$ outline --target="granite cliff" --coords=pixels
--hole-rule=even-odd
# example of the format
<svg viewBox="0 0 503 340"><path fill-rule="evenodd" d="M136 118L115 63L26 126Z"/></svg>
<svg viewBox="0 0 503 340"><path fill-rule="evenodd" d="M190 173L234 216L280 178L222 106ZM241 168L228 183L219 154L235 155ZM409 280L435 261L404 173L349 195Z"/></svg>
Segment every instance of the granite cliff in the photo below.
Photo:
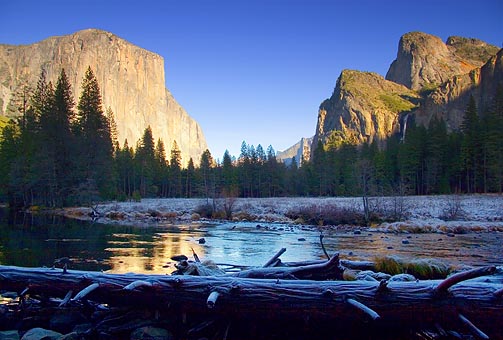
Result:
<svg viewBox="0 0 503 340"><path fill-rule="evenodd" d="M146 127L151 126L155 140L161 138L164 142L168 154L175 139L182 154L182 165L186 165L191 156L196 163L207 146L203 132L197 122L188 115L166 88L165 81L164 61L161 56L136 46L108 32L95 29L88 29L69 35L49 38L34 44L20 46L0 45L0 114L6 114L8 105L13 93L24 84L36 84L42 68L46 71L48 80L55 82L63 67L72 85L75 100L78 101L82 79L88 66L92 67L100 86L104 108L111 107L114 113L118 129L118 137L121 145L127 138L129 145L134 145L141 137Z"/></svg>
<svg viewBox="0 0 503 340"><path fill-rule="evenodd" d="M503 86L503 49L491 58L480 68L476 68L467 73L455 76L449 79L426 96L421 106L413 111L416 123L427 126L433 117L442 118L446 123L447 127L450 131L459 129L470 97L473 96L476 102L479 113L483 113L487 111L493 103L498 86Z"/></svg>
<svg viewBox="0 0 503 340"><path fill-rule="evenodd" d="M449 130L459 129L470 94L475 97L480 112L484 112L492 102L498 86L503 84L503 50L479 40L460 37L449 37L445 44L440 38L420 32L406 33L400 40L397 57L390 67L385 78L375 73L345 70L341 73L332 96L320 104L316 131L313 142L314 149L320 141L326 145L346 141L358 144L375 141L379 143L400 130L401 121L408 116L415 118L416 123L427 126L434 115L445 120Z"/></svg>
<svg viewBox="0 0 503 340"><path fill-rule="evenodd" d="M480 68L489 58L497 53L498 48L479 40L453 36L448 38L445 44L439 37L420 32L412 32L403 35L399 42L397 57L392 63L386 75L386 79L403 85L414 90L427 90L436 87L457 75L465 74L476 68Z"/></svg>
<svg viewBox="0 0 503 340"><path fill-rule="evenodd" d="M292 162L294 157L298 167L301 166L303 160L309 160L313 137L308 138L301 138L301 140L289 148L283 151L278 151L276 157L277 159L283 161L288 167Z"/></svg>
<svg viewBox="0 0 503 340"><path fill-rule="evenodd" d="M382 142L399 129L399 113L412 110L417 105L419 98L418 94L402 85L387 80L375 73L350 70L344 70L338 79L332 96L321 104L318 113L318 120L313 143L315 148L319 140L324 144L336 143L343 140L359 144L363 143Z"/></svg>

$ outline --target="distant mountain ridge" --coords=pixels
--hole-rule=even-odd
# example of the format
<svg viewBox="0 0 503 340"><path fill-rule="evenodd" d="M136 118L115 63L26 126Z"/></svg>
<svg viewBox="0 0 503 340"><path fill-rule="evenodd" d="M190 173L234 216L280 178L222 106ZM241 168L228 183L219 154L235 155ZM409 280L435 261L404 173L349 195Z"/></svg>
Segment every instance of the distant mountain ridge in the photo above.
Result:
<svg viewBox="0 0 503 340"><path fill-rule="evenodd" d="M302 163L305 159L306 161L310 159L310 153L312 145L313 137L307 138L302 137L301 140L289 148L283 151L278 151L276 157L279 160L283 161L287 166L291 164L294 157L298 168Z"/></svg>
<svg viewBox="0 0 503 340"><path fill-rule="evenodd" d="M375 73L350 70L344 70L339 77L332 96L320 104L317 125L313 141L313 150L320 141L326 145L347 141L358 144L375 142L381 143L399 130L404 116L413 117L417 123L427 126L433 116L443 119L451 130L459 128L470 94L475 97L479 108L483 110L489 106L498 86L503 83L503 50L479 40L460 37L449 37L445 43L438 37L420 32L413 32L403 35L400 40L397 57L392 63L385 78Z"/></svg>
<svg viewBox="0 0 503 340"><path fill-rule="evenodd" d="M96 29L86 29L70 35L54 37L29 45L16 46L0 44L0 115L6 115L8 106L14 93L25 84L35 86L42 68L47 72L47 79L55 83L61 69L64 68L72 86L72 91L77 102L80 95L80 88L84 73L89 65L93 69L100 86L104 109L110 106L115 115L118 131L118 136L121 146L126 138L130 146L134 146L143 134L146 127L151 126L154 138L163 140L168 154L175 139L181 151L182 165L186 166L190 156L196 162L207 147L206 141L201 127L178 103L166 87L165 82L164 59L159 55L136 46L108 32Z"/></svg>

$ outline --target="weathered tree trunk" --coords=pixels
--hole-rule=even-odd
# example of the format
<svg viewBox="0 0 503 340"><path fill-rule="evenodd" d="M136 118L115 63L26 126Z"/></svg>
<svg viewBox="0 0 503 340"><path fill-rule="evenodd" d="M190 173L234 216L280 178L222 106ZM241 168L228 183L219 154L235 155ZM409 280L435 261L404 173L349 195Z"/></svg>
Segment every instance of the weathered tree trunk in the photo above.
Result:
<svg viewBox="0 0 503 340"><path fill-rule="evenodd" d="M337 252L330 260L317 263L294 267L266 267L244 270L232 275L242 278L269 279L293 279L316 280L325 280L329 279L338 280L342 279L342 276L345 268L340 265L339 255ZM267 263L272 262L277 260L281 252L280 252Z"/></svg>
<svg viewBox="0 0 503 340"><path fill-rule="evenodd" d="M482 332L493 338L501 338L503 314L502 284L487 283L480 280L464 281L473 278L494 273L495 267L485 267L444 280L405 282L333 281L251 279L225 276L213 277L125 274L109 274L68 270L67 274L57 269L8 267L0 265L0 290L23 292L32 296L67 297L68 291L79 292L69 303L87 299L112 306L133 306L160 309L178 308L181 312L206 313L234 318L246 317L283 320L298 319L324 320L344 328L368 320L381 327L401 327L418 328L427 325L439 324L445 327L468 327L467 320L475 327L472 332Z"/></svg>

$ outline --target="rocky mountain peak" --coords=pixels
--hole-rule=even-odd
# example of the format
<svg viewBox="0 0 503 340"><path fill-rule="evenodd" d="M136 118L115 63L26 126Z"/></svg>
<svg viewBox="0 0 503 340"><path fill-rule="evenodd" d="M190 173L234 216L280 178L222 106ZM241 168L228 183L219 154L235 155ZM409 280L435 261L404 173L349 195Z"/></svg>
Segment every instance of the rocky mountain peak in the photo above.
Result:
<svg viewBox="0 0 503 340"><path fill-rule="evenodd" d="M97 29L86 29L69 35L52 37L30 45L15 46L11 45L0 45L0 115L6 114L8 104L16 90L25 84L36 84L42 68L46 71L48 81L55 83L63 67L70 81L76 102L80 94L82 80L88 66L92 67L100 86L104 108L110 107L114 113L118 129L118 135L121 145L127 138L129 145L134 145L147 127L151 127L155 139L162 138L168 154L175 139L181 151L182 164L186 165L191 156L196 162L207 146L202 129L176 101L166 88L163 58L159 55L136 46L109 32Z"/></svg>
<svg viewBox="0 0 503 340"><path fill-rule="evenodd" d="M436 36L420 32L410 32L402 36L400 40L396 59L392 63L386 75L386 79L404 85L413 90L422 90L434 88L456 75L465 74L476 68L481 66L492 56L497 52L498 48L479 40L454 36L449 38L446 43Z"/></svg>
<svg viewBox="0 0 503 340"><path fill-rule="evenodd" d="M399 112L409 111L417 105L418 95L413 91L402 85L387 80L376 73L351 70L344 70L339 77L332 96L321 104L318 113L318 121L315 136L313 142L315 148L319 140L326 144L332 144L344 141L360 144L366 142L383 141L399 128Z"/></svg>

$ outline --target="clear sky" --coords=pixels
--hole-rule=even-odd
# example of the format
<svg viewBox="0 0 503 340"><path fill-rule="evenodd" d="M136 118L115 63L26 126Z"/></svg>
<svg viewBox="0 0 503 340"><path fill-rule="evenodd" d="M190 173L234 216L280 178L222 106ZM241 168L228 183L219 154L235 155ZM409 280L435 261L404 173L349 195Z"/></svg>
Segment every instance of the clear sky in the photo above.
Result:
<svg viewBox="0 0 503 340"><path fill-rule="evenodd" d="M286 149L304 137L309 137L315 134L318 107L323 100L330 97L340 72L346 68L379 73L384 76L395 57L400 36L411 31L421 31L438 36L444 40L453 35L478 38L501 47L503 43L503 0L466 1L462 0L426 0L422 1L394 0L331 0L174 0L152 1L77 0L51 1L0 0L0 43L25 44L34 43L50 36L70 34L82 29L97 28L109 31L141 47L164 56L166 72L166 85L178 101L201 126L213 156L221 159L226 148L237 158L243 140L249 144L266 146L271 145L278 151Z"/></svg>

